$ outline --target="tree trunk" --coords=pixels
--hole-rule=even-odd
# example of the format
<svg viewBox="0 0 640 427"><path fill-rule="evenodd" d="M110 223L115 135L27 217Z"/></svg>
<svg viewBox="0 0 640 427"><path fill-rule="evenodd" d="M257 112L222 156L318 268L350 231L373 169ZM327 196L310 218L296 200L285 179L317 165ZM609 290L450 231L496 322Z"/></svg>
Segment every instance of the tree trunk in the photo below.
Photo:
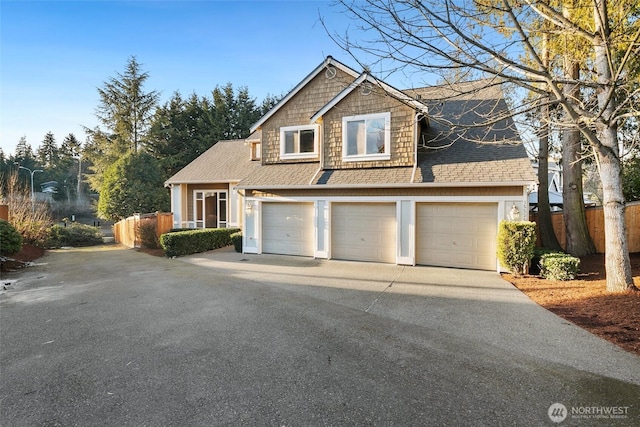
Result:
<svg viewBox="0 0 640 427"><path fill-rule="evenodd" d="M554 231L551 219L551 213L549 201L549 194L548 190L549 184L548 168L550 123L549 106L544 104L549 98L542 99L543 104L540 109L540 124L538 138L539 143L538 152L538 198L537 202L538 214L538 218L537 222L542 246L549 249L556 250L561 250L561 246ZM547 44L547 37L545 33L543 40L543 50L541 54L546 68L549 62Z"/></svg>
<svg viewBox="0 0 640 427"><path fill-rule="evenodd" d="M597 93L598 105L603 114L596 124L600 145L595 146L596 155L603 188L603 200L605 235L605 263L607 292L620 292L635 288L633 282L626 233L624 197L622 191L622 174L617 133L617 122L613 119L616 107L615 99L613 95L614 85L608 51L608 39L610 32L608 25L608 14L606 1L596 0L594 4L594 18L596 28L594 42L595 64L599 86Z"/></svg>
<svg viewBox="0 0 640 427"><path fill-rule="evenodd" d="M605 232L605 266L608 292L620 292L628 290L634 287L631 271L629 254L626 236L625 211L624 197L622 192L621 177L622 172L620 162L617 156L605 147L598 155L600 175L603 187L603 205ZM615 129L608 128L605 132L611 137L615 138L617 147L617 134ZM604 134L600 138L604 145Z"/></svg>
<svg viewBox="0 0 640 427"><path fill-rule="evenodd" d="M588 231L586 220L582 179L582 169L580 132L577 126L569 124L573 119L567 118L566 128L563 132L562 149L563 213L566 236L566 245L565 250L572 255L578 257L595 253L595 246ZM579 79L579 64L565 57L565 72L570 79ZM565 96L570 99L578 99L580 95L577 85L566 84L563 89Z"/></svg>
<svg viewBox="0 0 640 427"><path fill-rule="evenodd" d="M549 249L560 250L561 248L554 231L551 219L548 186L549 186L548 171L549 126L548 123L540 127L538 162L538 181L539 179L537 204L538 210L538 224L542 246ZM548 122L548 107L544 106L541 110L543 120Z"/></svg>

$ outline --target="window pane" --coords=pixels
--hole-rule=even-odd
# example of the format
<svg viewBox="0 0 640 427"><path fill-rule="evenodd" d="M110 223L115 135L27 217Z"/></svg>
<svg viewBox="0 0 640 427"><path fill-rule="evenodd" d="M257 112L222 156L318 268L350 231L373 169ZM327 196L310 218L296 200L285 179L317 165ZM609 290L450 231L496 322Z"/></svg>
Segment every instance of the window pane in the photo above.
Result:
<svg viewBox="0 0 640 427"><path fill-rule="evenodd" d="M219 221L224 222L228 221L227 220L227 202L221 197L219 201ZM221 195L223 194L225 193L221 193Z"/></svg>
<svg viewBox="0 0 640 427"><path fill-rule="evenodd" d="M299 139L300 137L300 153L314 153L314 130L300 130Z"/></svg>
<svg viewBox="0 0 640 427"><path fill-rule="evenodd" d="M385 147L385 118L379 118L377 119L371 119L367 121L367 135L366 154L371 154L384 153Z"/></svg>
<svg viewBox="0 0 640 427"><path fill-rule="evenodd" d="M202 221L203 219L203 202L201 198L196 200L196 210L195 217L196 221Z"/></svg>
<svg viewBox="0 0 640 427"><path fill-rule="evenodd" d="M296 142L298 135L297 131L285 131L285 153L290 154L292 153L296 153Z"/></svg>
<svg viewBox="0 0 640 427"><path fill-rule="evenodd" d="M364 133L365 127L365 120L359 121L351 121L347 123L347 155L357 155L365 153L364 148L365 137Z"/></svg>

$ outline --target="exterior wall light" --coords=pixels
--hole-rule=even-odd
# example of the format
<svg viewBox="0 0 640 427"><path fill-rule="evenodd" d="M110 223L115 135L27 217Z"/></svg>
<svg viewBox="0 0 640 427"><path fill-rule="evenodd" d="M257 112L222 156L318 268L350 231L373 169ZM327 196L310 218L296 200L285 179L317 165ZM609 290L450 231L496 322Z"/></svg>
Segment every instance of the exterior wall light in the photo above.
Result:
<svg viewBox="0 0 640 427"><path fill-rule="evenodd" d="M512 221L519 221L521 218L520 211L516 205L515 203L514 203L511 209L509 216Z"/></svg>

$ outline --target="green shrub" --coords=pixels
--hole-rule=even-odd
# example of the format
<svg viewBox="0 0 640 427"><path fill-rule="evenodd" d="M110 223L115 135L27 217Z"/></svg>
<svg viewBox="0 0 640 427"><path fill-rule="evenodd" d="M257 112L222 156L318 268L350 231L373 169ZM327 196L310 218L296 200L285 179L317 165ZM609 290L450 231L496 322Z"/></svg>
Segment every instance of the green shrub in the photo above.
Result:
<svg viewBox="0 0 640 427"><path fill-rule="evenodd" d="M575 279L579 269L580 259L563 253L550 253L542 256L540 263L540 273L543 278L550 280L558 280L562 281Z"/></svg>
<svg viewBox="0 0 640 427"><path fill-rule="evenodd" d="M243 237L242 232L237 232L230 235L230 237L231 241L234 246L236 252L241 253L242 253L243 248L242 243L242 239Z"/></svg>
<svg viewBox="0 0 640 427"><path fill-rule="evenodd" d="M562 254L563 252L556 250L545 248L538 248L538 247L534 249L534 253L529 270L529 274L536 274L536 275L540 273L540 262L543 256L547 254L558 254L558 253Z"/></svg>
<svg viewBox="0 0 640 427"><path fill-rule="evenodd" d="M522 275L527 273L532 258L533 258L536 239L535 223L526 221L510 221L502 220L499 225L497 248L497 256L502 266L508 268L514 275Z"/></svg>
<svg viewBox="0 0 640 427"><path fill-rule="evenodd" d="M0 220L0 255L4 255L8 256L13 255L17 253L21 250L23 240L22 236L13 225L8 222L4 220Z"/></svg>
<svg viewBox="0 0 640 427"><path fill-rule="evenodd" d="M57 248L65 246L78 247L93 246L103 244L103 236L101 232L98 228L92 226L79 223L72 223L66 226L55 225L51 228L47 245L48 247Z"/></svg>
<svg viewBox="0 0 640 427"><path fill-rule="evenodd" d="M160 247L159 239L157 235L157 231L155 222L151 220L143 220L136 225L136 233L140 238L141 247L151 249L156 249Z"/></svg>
<svg viewBox="0 0 640 427"><path fill-rule="evenodd" d="M160 236L160 244L167 257L171 257L180 256L209 251L231 245L231 240L230 235L239 231L237 228L218 228L214 229L198 229L166 233Z"/></svg>

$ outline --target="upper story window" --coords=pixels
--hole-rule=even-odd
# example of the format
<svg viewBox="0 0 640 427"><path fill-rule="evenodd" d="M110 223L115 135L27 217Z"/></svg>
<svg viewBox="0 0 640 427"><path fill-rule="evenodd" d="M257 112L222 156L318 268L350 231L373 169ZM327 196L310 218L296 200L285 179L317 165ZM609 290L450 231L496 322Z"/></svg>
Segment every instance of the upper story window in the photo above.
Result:
<svg viewBox="0 0 640 427"><path fill-rule="evenodd" d="M344 117L342 121L343 145L343 161L357 161L390 160L390 123L391 113L384 113Z"/></svg>
<svg viewBox="0 0 640 427"><path fill-rule="evenodd" d="M251 160L260 160L261 156L261 143L251 143Z"/></svg>
<svg viewBox="0 0 640 427"><path fill-rule="evenodd" d="M317 157L318 153L319 125L304 125L302 126L281 127L280 132L280 154L282 159L292 159L313 158Z"/></svg>

